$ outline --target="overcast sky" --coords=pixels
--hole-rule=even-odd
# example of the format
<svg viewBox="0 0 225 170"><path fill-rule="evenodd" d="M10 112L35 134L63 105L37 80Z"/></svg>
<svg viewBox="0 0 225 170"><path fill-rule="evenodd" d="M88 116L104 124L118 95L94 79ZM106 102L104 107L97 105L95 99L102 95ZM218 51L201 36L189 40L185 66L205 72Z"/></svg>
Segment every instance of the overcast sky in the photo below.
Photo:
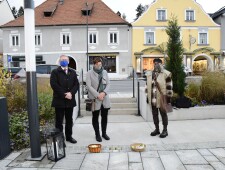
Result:
<svg viewBox="0 0 225 170"><path fill-rule="evenodd" d="M143 5L149 5L154 1L152 0L103 0L103 2L107 4L114 12L120 11L121 14L125 13L126 16L128 21L131 22L136 18L136 10L137 6L141 3ZM225 6L225 0L196 0L203 8L207 13L213 13L215 12L224 6ZM9 3L11 7L14 6L18 9L20 6L24 6L23 5L24 0L8 0ZM46 0L34 0L35 2L35 7Z"/></svg>

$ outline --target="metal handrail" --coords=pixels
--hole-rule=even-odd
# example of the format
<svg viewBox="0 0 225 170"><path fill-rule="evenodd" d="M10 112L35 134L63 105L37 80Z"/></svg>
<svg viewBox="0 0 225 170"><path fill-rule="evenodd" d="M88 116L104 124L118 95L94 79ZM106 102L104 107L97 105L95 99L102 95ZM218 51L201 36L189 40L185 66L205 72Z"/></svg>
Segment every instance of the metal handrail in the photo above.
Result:
<svg viewBox="0 0 225 170"><path fill-rule="evenodd" d="M78 94L78 117L83 117L81 114L81 100L80 87L80 83L82 86L81 91L82 95L82 99L84 99L84 95L83 91L84 93L83 82L84 84L83 77L83 69L81 69L79 77L79 81L78 79L79 83Z"/></svg>
<svg viewBox="0 0 225 170"><path fill-rule="evenodd" d="M133 67L133 98L137 98L138 110L137 116L141 116L140 111L140 83L136 72ZM136 79L137 87L135 87L135 86L135 81ZM135 95L135 88L137 91L137 95Z"/></svg>

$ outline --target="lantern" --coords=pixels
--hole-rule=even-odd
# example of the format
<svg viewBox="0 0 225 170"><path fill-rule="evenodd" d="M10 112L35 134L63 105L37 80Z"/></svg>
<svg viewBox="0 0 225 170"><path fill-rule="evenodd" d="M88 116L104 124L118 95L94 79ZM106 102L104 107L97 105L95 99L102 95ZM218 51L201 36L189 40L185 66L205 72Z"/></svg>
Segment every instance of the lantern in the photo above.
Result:
<svg viewBox="0 0 225 170"><path fill-rule="evenodd" d="M56 162L61 159L65 157L65 152L64 137L63 132L61 132L57 129L52 129L49 133L46 138L46 143L47 155L48 159Z"/></svg>

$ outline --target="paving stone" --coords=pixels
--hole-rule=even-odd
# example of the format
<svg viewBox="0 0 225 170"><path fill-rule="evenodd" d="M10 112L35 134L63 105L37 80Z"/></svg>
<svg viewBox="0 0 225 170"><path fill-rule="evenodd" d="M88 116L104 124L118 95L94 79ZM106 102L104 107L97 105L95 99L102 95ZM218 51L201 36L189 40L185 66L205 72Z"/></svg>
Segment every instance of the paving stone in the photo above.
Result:
<svg viewBox="0 0 225 170"><path fill-rule="evenodd" d="M86 155L82 164L80 170L107 170L109 157L109 153L95 153L91 154L86 154Z"/></svg>
<svg viewBox="0 0 225 170"><path fill-rule="evenodd" d="M210 162L211 166L212 166L217 170L225 170L225 165L223 163L219 162Z"/></svg>
<svg viewBox="0 0 225 170"><path fill-rule="evenodd" d="M146 152L141 152L141 157L144 158L158 157L159 157L159 155L157 151L150 151Z"/></svg>
<svg viewBox="0 0 225 170"><path fill-rule="evenodd" d="M5 169L7 166L11 161L12 160L1 160L0 163L0 170Z"/></svg>
<svg viewBox="0 0 225 170"><path fill-rule="evenodd" d="M129 163L129 170L143 170L143 166L142 163Z"/></svg>
<svg viewBox="0 0 225 170"><path fill-rule="evenodd" d="M224 164L225 164L225 158L219 158L220 161Z"/></svg>
<svg viewBox="0 0 225 170"><path fill-rule="evenodd" d="M178 150L180 151L176 151L176 152L183 164L187 165L188 164L192 165L192 164L196 165L201 164L208 164L208 163L200 154L197 150Z"/></svg>
<svg viewBox="0 0 225 170"><path fill-rule="evenodd" d="M212 156L202 156L207 160L205 161L212 162L218 162L219 161L215 156L211 155Z"/></svg>
<svg viewBox="0 0 225 170"><path fill-rule="evenodd" d="M47 170L47 169L43 169L41 168L41 169L38 168L26 168L26 170ZM6 170L24 170L24 168L10 168L10 169L6 169ZM1 168L0 170L2 170ZM49 170L49 169L48 170Z"/></svg>
<svg viewBox="0 0 225 170"><path fill-rule="evenodd" d="M128 157L129 163L141 163L142 162L140 153L138 152L128 152Z"/></svg>
<svg viewBox="0 0 225 170"><path fill-rule="evenodd" d="M144 170L164 170L163 164L162 163L160 159L161 158L144 158L142 159L143 163Z"/></svg>
<svg viewBox="0 0 225 170"><path fill-rule="evenodd" d="M216 157L220 159L221 158L225 158L225 150L222 148L218 148L214 149L209 149L209 151L213 153Z"/></svg>
<svg viewBox="0 0 225 170"><path fill-rule="evenodd" d="M109 165L108 169L111 170L128 170L128 154L126 153L110 153Z"/></svg>
<svg viewBox="0 0 225 170"><path fill-rule="evenodd" d="M162 163L163 164L165 169L168 170L185 170L185 167L184 166L174 151L160 151L158 152L161 159Z"/></svg>
<svg viewBox="0 0 225 170"><path fill-rule="evenodd" d="M54 168L70 169L78 170L80 168L85 156L85 154L70 154L68 155L64 158L61 160L57 162L56 163L53 167Z"/></svg>
<svg viewBox="0 0 225 170"><path fill-rule="evenodd" d="M154 144L150 145L147 145L146 147L146 151L157 151L159 150L162 151L166 149L160 144Z"/></svg>
<svg viewBox="0 0 225 170"><path fill-rule="evenodd" d="M186 169L189 170L214 170L214 168L212 166L208 165L185 165Z"/></svg>
<svg viewBox="0 0 225 170"><path fill-rule="evenodd" d="M207 149L197 149L200 153L201 155L206 156L212 156L213 154Z"/></svg>
<svg viewBox="0 0 225 170"><path fill-rule="evenodd" d="M22 152L12 152L10 155L5 158L5 160L13 160L17 158L21 153L22 155Z"/></svg>

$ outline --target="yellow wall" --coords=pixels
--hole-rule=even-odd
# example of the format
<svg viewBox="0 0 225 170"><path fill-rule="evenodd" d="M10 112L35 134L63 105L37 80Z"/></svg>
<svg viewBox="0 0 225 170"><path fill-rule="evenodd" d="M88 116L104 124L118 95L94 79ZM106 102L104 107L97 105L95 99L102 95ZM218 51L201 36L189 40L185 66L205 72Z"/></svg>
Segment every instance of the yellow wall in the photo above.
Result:
<svg viewBox="0 0 225 170"><path fill-rule="evenodd" d="M189 36L190 35L196 39L196 43L191 46L191 51L199 48L206 47L212 47L216 52L220 51L220 26L218 25L206 14L201 6L193 0L157 0L151 4L147 11L136 21L132 23L133 28L132 33L132 45L133 65L136 66L136 59L134 53L136 52L140 52L144 49L151 47L155 47L160 44L167 41L168 37L166 33L165 29L168 24L168 20L170 19L172 14L178 18L178 25L181 26L181 32L183 47L188 51L190 50ZM155 45L145 45L144 39L145 35L145 29L149 29L154 29L155 33L155 41L156 39ZM199 28L205 29L208 34L208 40L209 42L207 46L198 45ZM167 21L157 21L156 18L157 13L157 9L167 9ZM185 21L185 10L190 9L195 11L195 21ZM156 53L152 53L153 56Z"/></svg>

